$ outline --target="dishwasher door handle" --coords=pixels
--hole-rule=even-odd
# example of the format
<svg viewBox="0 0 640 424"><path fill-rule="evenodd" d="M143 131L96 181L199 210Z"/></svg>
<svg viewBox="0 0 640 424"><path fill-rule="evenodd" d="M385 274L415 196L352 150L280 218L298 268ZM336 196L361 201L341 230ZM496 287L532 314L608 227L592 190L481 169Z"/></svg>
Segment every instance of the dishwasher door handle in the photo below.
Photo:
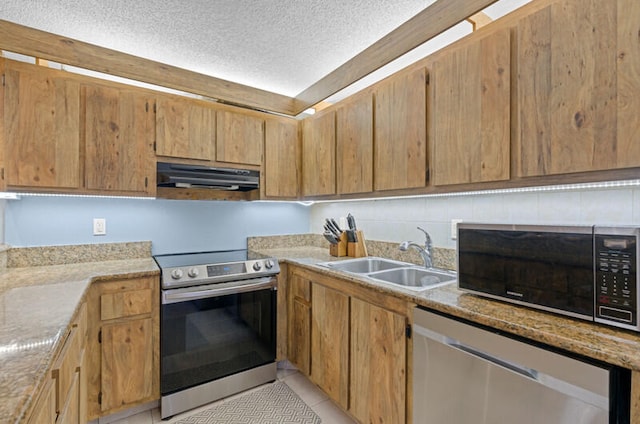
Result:
<svg viewBox="0 0 640 424"><path fill-rule="evenodd" d="M521 375L537 381L538 379L538 373L536 370L519 365L502 359L464 344L452 340L446 342L447 345L454 348L499 366Z"/></svg>

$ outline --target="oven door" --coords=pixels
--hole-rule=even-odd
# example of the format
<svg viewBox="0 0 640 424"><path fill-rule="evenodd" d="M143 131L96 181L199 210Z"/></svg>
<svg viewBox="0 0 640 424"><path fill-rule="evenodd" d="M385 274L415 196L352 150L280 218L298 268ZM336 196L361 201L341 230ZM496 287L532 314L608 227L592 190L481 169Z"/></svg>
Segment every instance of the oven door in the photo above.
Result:
<svg viewBox="0 0 640 424"><path fill-rule="evenodd" d="M276 340L276 279L271 277L237 282L235 286L227 284L223 288L218 285L200 286L183 289L163 291L161 314L161 392L163 396L270 363L275 362Z"/></svg>

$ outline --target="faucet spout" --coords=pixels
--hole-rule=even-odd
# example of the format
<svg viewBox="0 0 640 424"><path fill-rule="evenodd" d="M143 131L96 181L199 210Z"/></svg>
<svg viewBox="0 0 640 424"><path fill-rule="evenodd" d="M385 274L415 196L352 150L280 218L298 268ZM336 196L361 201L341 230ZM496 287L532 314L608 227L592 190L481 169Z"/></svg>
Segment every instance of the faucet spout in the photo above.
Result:
<svg viewBox="0 0 640 424"><path fill-rule="evenodd" d="M430 268L433 266L431 253L432 249L432 241L430 236L427 231L419 227L416 227L420 230L425 234L425 243L424 247L416 243L411 241L407 241L403 242L399 245L399 250L404 251L409 250L412 246L420 254L424 264L425 268Z"/></svg>

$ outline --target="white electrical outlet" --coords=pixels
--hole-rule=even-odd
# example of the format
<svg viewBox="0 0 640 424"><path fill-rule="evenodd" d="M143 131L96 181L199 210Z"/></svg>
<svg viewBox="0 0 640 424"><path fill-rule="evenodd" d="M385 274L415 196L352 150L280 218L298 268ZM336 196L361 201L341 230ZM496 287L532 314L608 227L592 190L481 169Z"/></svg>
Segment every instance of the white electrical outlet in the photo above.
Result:
<svg viewBox="0 0 640 424"><path fill-rule="evenodd" d="M464 220L460 219L452 219L451 222L451 230L450 228L451 238L452 240L456 240L457 238L457 227L458 223L462 222Z"/></svg>
<svg viewBox="0 0 640 424"><path fill-rule="evenodd" d="M104 218L94 218L93 221L93 235L106 235L106 219Z"/></svg>

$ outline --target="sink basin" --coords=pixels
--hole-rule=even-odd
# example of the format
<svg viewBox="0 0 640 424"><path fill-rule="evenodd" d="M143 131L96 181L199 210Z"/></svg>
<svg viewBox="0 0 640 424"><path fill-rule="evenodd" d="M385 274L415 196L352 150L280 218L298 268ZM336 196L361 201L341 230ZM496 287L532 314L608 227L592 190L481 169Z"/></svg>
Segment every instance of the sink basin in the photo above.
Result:
<svg viewBox="0 0 640 424"><path fill-rule="evenodd" d="M413 267L400 268L377 272L367 275L371 278L402 286L409 289L420 290L442 286L456 281L456 273L431 268L429 269Z"/></svg>
<svg viewBox="0 0 640 424"><path fill-rule="evenodd" d="M409 264L382 258L374 257L365 257L349 260L330 262L319 264L336 270L352 273L361 274L367 274L380 271L400 268L409 266Z"/></svg>

